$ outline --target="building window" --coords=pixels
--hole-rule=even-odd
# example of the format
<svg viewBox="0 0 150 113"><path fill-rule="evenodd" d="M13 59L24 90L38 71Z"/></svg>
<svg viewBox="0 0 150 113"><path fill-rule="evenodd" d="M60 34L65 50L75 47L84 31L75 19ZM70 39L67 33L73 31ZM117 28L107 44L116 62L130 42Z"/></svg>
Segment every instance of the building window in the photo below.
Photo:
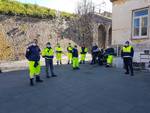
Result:
<svg viewBox="0 0 150 113"><path fill-rule="evenodd" d="M147 38L148 36L148 13L149 13L147 8L145 9L133 11L133 28L132 26L133 30L132 35L132 39L136 39Z"/></svg>

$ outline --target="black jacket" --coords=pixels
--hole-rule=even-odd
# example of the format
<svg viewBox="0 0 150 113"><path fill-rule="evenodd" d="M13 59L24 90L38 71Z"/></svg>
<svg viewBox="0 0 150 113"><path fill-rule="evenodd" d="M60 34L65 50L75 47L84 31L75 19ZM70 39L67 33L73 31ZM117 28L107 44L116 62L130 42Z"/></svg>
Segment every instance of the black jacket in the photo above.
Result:
<svg viewBox="0 0 150 113"><path fill-rule="evenodd" d="M78 50L75 48L73 48L72 53L72 57L78 57Z"/></svg>
<svg viewBox="0 0 150 113"><path fill-rule="evenodd" d="M114 55L114 48L107 48L105 51L105 55Z"/></svg>
<svg viewBox="0 0 150 113"><path fill-rule="evenodd" d="M35 45L37 46L32 46L34 45L30 46L29 46L26 51L26 55L25 55L28 60L31 61L39 61L40 59L40 51L41 51L39 47L40 46Z"/></svg>

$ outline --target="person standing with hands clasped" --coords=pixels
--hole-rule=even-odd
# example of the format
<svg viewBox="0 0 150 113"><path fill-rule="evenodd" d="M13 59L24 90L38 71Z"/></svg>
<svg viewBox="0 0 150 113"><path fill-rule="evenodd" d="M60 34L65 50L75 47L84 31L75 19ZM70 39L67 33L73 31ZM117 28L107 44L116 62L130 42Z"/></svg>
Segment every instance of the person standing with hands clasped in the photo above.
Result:
<svg viewBox="0 0 150 113"><path fill-rule="evenodd" d="M54 51L51 46L50 42L49 41L46 45L46 47L47 48L43 49L42 53L42 57L45 58L45 62L46 66L45 68L46 72L46 77L49 78L50 78L49 73L49 68L51 72L51 76L53 77L57 77L56 76L54 73L53 59L54 57Z"/></svg>
<svg viewBox="0 0 150 113"><path fill-rule="evenodd" d="M62 64L62 52L63 52L62 48L59 43L58 43L55 49L56 53L57 65L61 64L60 65Z"/></svg>
<svg viewBox="0 0 150 113"><path fill-rule="evenodd" d="M43 80L41 80L39 75L41 70L40 63L40 51L41 51L38 45L38 40L36 39L35 38L29 47L28 47L26 51L26 55L25 55L29 62L29 66L30 78L30 85L33 86L34 84L34 77L36 77L36 82L43 82Z"/></svg>
<svg viewBox="0 0 150 113"><path fill-rule="evenodd" d="M132 66L133 62L134 50L132 46L130 45L129 41L126 41L124 47L122 48L121 55L122 59L123 57L124 65L126 70L125 74L129 74L129 68L130 70L131 74L130 72L131 76L134 76L133 68L133 64Z"/></svg>

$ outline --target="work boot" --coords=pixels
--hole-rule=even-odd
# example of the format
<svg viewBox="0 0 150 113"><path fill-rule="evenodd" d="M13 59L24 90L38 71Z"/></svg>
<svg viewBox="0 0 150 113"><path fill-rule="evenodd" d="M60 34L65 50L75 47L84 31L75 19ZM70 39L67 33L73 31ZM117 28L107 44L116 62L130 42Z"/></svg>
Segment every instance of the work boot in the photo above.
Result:
<svg viewBox="0 0 150 113"><path fill-rule="evenodd" d="M52 73L52 77L57 77L57 75L53 74Z"/></svg>
<svg viewBox="0 0 150 113"><path fill-rule="evenodd" d="M106 68L110 67L109 63L108 65L107 63Z"/></svg>
<svg viewBox="0 0 150 113"><path fill-rule="evenodd" d="M83 64L85 64L85 61L83 61Z"/></svg>
<svg viewBox="0 0 150 113"><path fill-rule="evenodd" d="M40 76L36 76L36 82L42 82L44 81L40 79Z"/></svg>
<svg viewBox="0 0 150 113"><path fill-rule="evenodd" d="M1 69L0 68L0 73L2 73Z"/></svg>
<svg viewBox="0 0 150 113"><path fill-rule="evenodd" d="M60 65L62 65L62 61L60 61Z"/></svg>
<svg viewBox="0 0 150 113"><path fill-rule="evenodd" d="M57 60L57 65L58 67L59 63Z"/></svg>
<svg viewBox="0 0 150 113"><path fill-rule="evenodd" d="M131 76L134 76L134 73L131 73Z"/></svg>
<svg viewBox="0 0 150 113"><path fill-rule="evenodd" d="M80 70L80 68L78 67L75 68L78 70Z"/></svg>
<svg viewBox="0 0 150 113"><path fill-rule="evenodd" d="M32 77L30 80L30 86L34 86L34 79Z"/></svg>
<svg viewBox="0 0 150 113"><path fill-rule="evenodd" d="M129 72L125 72L125 74L129 74Z"/></svg>
<svg viewBox="0 0 150 113"><path fill-rule="evenodd" d="M50 76L46 76L46 78L50 78Z"/></svg>

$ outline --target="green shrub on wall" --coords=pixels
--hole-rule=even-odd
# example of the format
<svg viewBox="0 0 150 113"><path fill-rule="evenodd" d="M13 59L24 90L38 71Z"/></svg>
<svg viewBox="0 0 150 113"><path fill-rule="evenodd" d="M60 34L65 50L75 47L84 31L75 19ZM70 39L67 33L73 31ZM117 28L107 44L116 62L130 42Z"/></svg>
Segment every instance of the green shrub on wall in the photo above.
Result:
<svg viewBox="0 0 150 113"><path fill-rule="evenodd" d="M42 18L50 18L48 17L55 18L56 16L56 10L47 8L45 7L37 6L39 5L27 4L22 3L12 0L14 1L10 0L0 0L0 13L10 15L17 15L28 16ZM62 18L66 18L68 19L73 17L73 14L68 13L64 12L60 12L62 13L60 14Z"/></svg>
<svg viewBox="0 0 150 113"><path fill-rule="evenodd" d="M62 17L70 18L74 16L75 15L65 12L61 12L60 16L61 14L61 18Z"/></svg>

